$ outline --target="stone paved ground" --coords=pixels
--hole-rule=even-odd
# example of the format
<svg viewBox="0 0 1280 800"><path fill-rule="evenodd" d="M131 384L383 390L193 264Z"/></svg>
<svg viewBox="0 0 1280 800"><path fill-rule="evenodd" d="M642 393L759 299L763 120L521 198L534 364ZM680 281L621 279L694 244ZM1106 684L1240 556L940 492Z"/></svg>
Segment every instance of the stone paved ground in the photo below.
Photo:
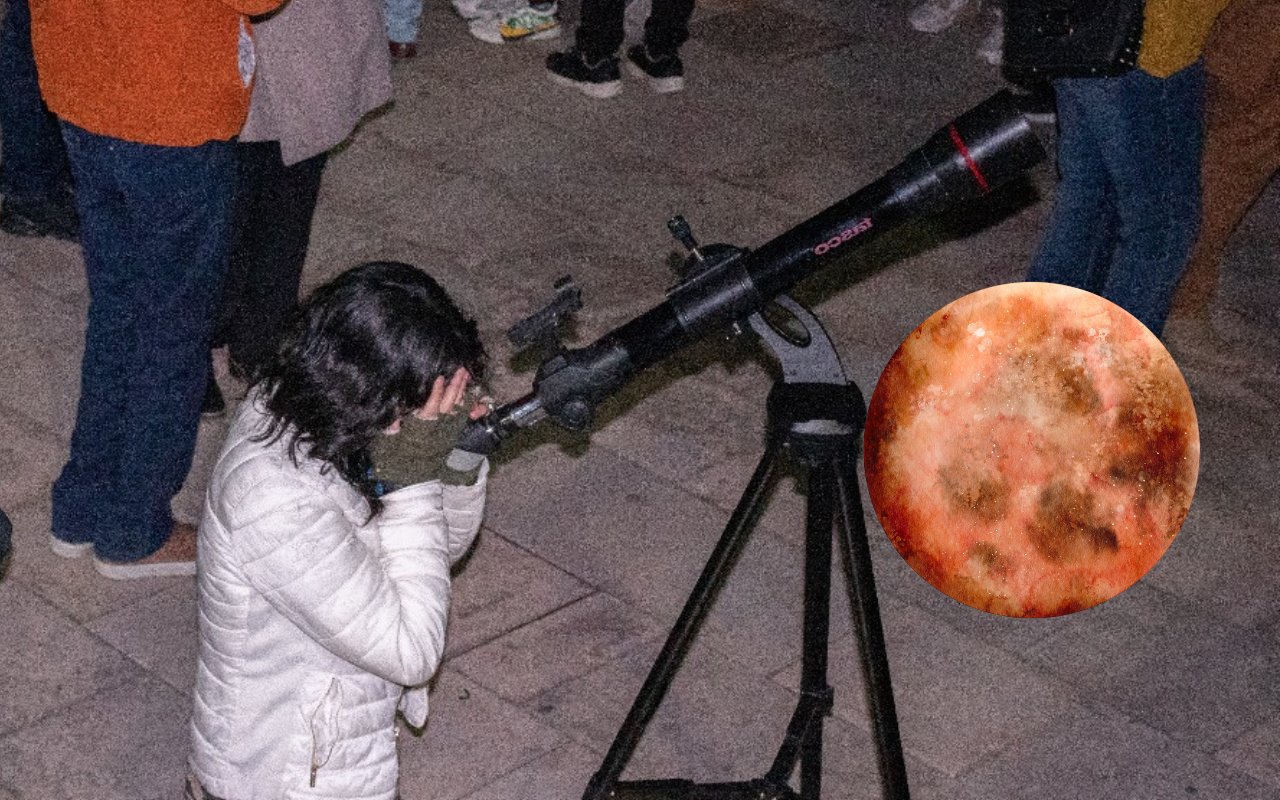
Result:
<svg viewBox="0 0 1280 800"><path fill-rule="evenodd" d="M549 85L539 66L550 44L495 47L473 41L440 3L429 3L423 58L396 66L397 101L330 163L318 212L307 282L315 283L360 260L396 256L428 267L478 310L498 363L497 393L508 398L528 388L530 375L511 366L501 331L544 299L554 278L571 271L588 297L576 329L585 342L659 301L668 283L666 217L683 211L702 240L758 245L878 176L940 124L1001 86L999 75L972 55L987 26L973 15L940 38L910 32L902 8L818 0L709 0L696 13L687 92L659 98L630 82L621 98L601 103ZM1181 536L1148 578L1112 602L1063 620L1009 620L976 613L932 591L892 551L873 519L870 532L913 796L940 799L1245 800L1280 797L1280 495L1276 473L1279 192L1273 187L1233 241L1214 342L1174 328L1168 336L1198 404L1204 458L1198 494ZM655 370L607 407L591 440L539 431L505 452L492 481L491 510L480 546L457 581L449 657L438 678L427 735L400 740L406 799L577 799L600 760L758 457L766 372L751 360L727 364L711 343ZM193 581L108 582L48 551L48 487L66 454L87 296L76 246L0 236L0 503L15 519L18 554L0 590L0 800L176 798L184 763L194 647ZM788 484L776 495L627 774L723 781L763 775L797 695L801 502ZM1054 174L1045 166L1002 202L1003 216L973 209L920 224L801 289L827 321L851 374L868 393L899 340L934 309L964 293L1021 276L1046 215ZM845 601L836 600L831 670L837 704L828 728L827 798L875 798L879 792ZM199 462L175 510L192 517L221 426L203 429Z"/></svg>

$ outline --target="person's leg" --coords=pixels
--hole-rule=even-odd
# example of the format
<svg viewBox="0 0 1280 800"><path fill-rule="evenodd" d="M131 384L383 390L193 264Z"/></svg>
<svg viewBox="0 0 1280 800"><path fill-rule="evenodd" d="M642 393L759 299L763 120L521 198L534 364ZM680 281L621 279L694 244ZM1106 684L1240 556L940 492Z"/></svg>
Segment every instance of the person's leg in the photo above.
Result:
<svg viewBox="0 0 1280 800"><path fill-rule="evenodd" d="M130 352L134 323L128 312L129 276L127 270L129 244L125 241L123 231L127 217L124 195L116 182L107 140L70 125L65 126L66 144L77 187L76 200L83 223L81 238L89 295L87 325L81 365L80 392L68 459L52 488L52 531L55 538L69 544L93 544L110 501L126 431L121 427L127 391L127 382L133 359Z"/></svg>
<svg viewBox="0 0 1280 800"><path fill-rule="evenodd" d="M387 37L390 42L403 45L416 43L418 35L423 6L422 0L385 0L384 5Z"/></svg>
<svg viewBox="0 0 1280 800"><path fill-rule="evenodd" d="M1200 171L1203 134L1203 98L1204 76L1202 64L1196 63L1167 78L1156 78L1138 69L1109 81L1108 103L1109 133L1103 139L1103 156L1116 193L1116 206L1119 223L1117 245L1102 294L1130 312L1158 336L1162 333L1177 280L1187 261L1195 237L1200 205Z"/></svg>
<svg viewBox="0 0 1280 800"><path fill-rule="evenodd" d="M90 268L91 306L83 378L87 390L79 408L70 464L55 488L55 526L75 513L65 508L83 485L94 487L96 523L91 533L97 555L106 561L139 561L164 546L173 528L168 504L185 479L192 457L206 376L211 306L226 264L233 163L230 142L211 142L198 147L159 147L120 141L66 126L78 175L104 173L115 196L110 218L98 218L96 206L86 201L81 207L94 234L86 244L86 263ZM108 424L97 408L108 406L117 413ZM77 462L96 469L71 469Z"/></svg>
<svg viewBox="0 0 1280 800"><path fill-rule="evenodd" d="M6 216L21 215L30 219L34 229L25 232L34 235L54 235L72 239L78 233L71 199L64 184L68 182L67 160L57 120L45 107L39 90L30 34L30 14L27 0L8 0L0 34L0 103L0 193L4 195ZM23 232L11 218L5 227L12 232Z"/></svg>
<svg viewBox="0 0 1280 800"><path fill-rule="evenodd" d="M615 56L624 39L624 30L625 0L584 0L581 6L579 23L575 35L575 47L582 55L585 60L591 63Z"/></svg>
<svg viewBox="0 0 1280 800"><path fill-rule="evenodd" d="M273 353L284 318L296 304L301 274L305 263L314 213L327 153L287 166L282 163L278 142L239 143L239 182L235 241L224 299L231 307L225 339L232 362L252 372Z"/></svg>
<svg viewBox="0 0 1280 800"><path fill-rule="evenodd" d="M1195 245L1179 285L1173 312L1175 316L1205 318L1218 286L1220 262L1229 237L1280 166L1280 95L1272 95L1271 108L1225 105L1209 112L1202 162L1202 212Z"/></svg>
<svg viewBox="0 0 1280 800"><path fill-rule="evenodd" d="M1232 232L1280 166L1280 77L1280 0L1237 0L1221 13L1206 44L1204 60L1208 74L1206 128L1201 176L1202 188L1201 219L1196 243L1175 297L1173 316L1205 320L1217 289L1221 257Z"/></svg>
<svg viewBox="0 0 1280 800"><path fill-rule="evenodd" d="M688 24L694 10L694 0L653 0L650 14L645 23L644 43L652 57L676 54L681 45L688 39Z"/></svg>
<svg viewBox="0 0 1280 800"><path fill-rule="evenodd" d="M1057 163L1060 176L1044 237L1028 271L1027 280L1057 283L1097 292L1102 288L1107 263L1114 241L1114 210L1110 185L1102 157L1099 137L1105 133L1105 128L1099 128L1092 106L1095 79L1065 79L1053 83L1057 93L1059 132L1057 150Z"/></svg>

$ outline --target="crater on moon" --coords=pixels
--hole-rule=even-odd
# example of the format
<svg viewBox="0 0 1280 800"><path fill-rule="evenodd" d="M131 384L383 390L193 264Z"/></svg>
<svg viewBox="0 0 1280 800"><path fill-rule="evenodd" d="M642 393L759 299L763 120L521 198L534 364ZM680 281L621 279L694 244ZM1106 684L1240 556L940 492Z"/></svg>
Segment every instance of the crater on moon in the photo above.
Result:
<svg viewBox="0 0 1280 800"><path fill-rule="evenodd" d="M1126 590L1153 567L1174 539L1190 507L1199 467L1198 427L1190 393L1173 359L1155 336L1122 308L1090 292L1054 284L1018 283L988 288L960 298L929 317L902 343L882 373L868 407L864 457L871 502L896 549L919 575L949 596L972 607L1007 616L1048 618L1092 607Z"/></svg>

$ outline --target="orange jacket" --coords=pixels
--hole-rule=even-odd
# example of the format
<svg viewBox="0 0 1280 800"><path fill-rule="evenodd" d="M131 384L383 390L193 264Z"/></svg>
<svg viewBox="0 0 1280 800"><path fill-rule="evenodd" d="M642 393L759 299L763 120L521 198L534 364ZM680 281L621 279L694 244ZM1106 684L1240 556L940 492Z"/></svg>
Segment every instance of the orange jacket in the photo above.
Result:
<svg viewBox="0 0 1280 800"><path fill-rule="evenodd" d="M225 140L237 135L248 109L249 87L240 70L241 35L250 32L245 15L264 13L277 7L282 0L30 0L33 43L42 93L50 109L62 119L94 133L142 143L172 146L195 146L211 140Z"/></svg>

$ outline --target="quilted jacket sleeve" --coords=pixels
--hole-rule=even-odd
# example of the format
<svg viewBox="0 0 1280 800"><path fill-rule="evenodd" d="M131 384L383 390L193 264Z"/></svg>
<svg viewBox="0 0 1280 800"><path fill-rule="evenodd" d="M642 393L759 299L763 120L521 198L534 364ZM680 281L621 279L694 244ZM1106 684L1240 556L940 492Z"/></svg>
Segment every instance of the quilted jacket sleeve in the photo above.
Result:
<svg viewBox="0 0 1280 800"><path fill-rule="evenodd" d="M337 499L290 475L278 473L252 486L251 496L229 506L227 522L234 555L249 583L277 610L326 649L372 673L404 686L424 683L434 673L442 656L450 590L450 532L446 529L440 484L424 484L405 488L384 498L384 509L373 521L382 552L376 553L360 541Z"/></svg>
<svg viewBox="0 0 1280 800"><path fill-rule="evenodd" d="M477 481L471 486L442 485L443 512L447 533L447 548L451 564L456 563L470 548L480 528L484 511L489 464L487 460L482 464Z"/></svg>

